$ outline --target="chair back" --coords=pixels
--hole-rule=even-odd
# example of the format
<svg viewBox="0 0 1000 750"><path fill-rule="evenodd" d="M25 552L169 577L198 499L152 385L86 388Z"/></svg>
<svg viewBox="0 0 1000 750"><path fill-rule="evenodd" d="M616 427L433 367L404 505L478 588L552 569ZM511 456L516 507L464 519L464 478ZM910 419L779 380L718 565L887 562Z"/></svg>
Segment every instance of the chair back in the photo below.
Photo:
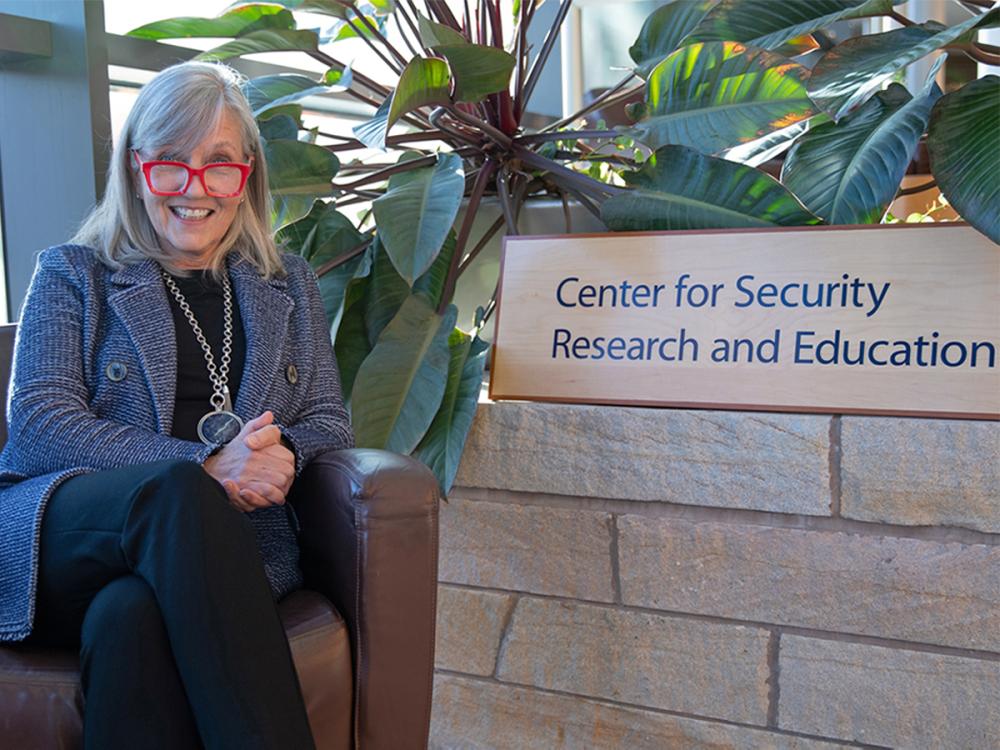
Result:
<svg viewBox="0 0 1000 750"><path fill-rule="evenodd" d="M12 323L7 325L0 325L0 395L2 399L0 403L0 438L0 449L6 444L7 436L6 407L13 361L14 347L17 325Z"/></svg>

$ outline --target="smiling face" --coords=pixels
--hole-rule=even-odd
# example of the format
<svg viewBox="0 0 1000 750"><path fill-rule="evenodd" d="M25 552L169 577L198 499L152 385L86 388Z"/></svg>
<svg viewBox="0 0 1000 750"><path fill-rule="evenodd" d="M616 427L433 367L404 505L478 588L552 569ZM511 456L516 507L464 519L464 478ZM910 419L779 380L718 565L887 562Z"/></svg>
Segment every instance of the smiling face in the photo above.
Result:
<svg viewBox="0 0 1000 750"><path fill-rule="evenodd" d="M140 170L135 167L137 190L162 249L172 257L175 264L182 268L205 268L236 217L242 195L226 198L218 198L207 195L200 180L195 177L184 194L177 196L160 196L151 192ZM184 162L196 168L215 162L234 162L245 163L249 162L238 121L229 111L224 111L213 129L188 154L166 147L152 151L140 150L141 160L171 160Z"/></svg>

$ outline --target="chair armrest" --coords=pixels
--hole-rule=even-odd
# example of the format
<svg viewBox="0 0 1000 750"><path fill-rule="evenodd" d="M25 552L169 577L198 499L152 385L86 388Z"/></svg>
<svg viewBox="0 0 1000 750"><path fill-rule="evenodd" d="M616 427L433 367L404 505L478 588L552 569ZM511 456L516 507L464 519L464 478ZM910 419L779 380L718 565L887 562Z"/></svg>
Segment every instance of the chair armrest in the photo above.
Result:
<svg viewBox="0 0 1000 750"><path fill-rule="evenodd" d="M438 546L438 483L430 471L416 460L381 450L351 449L322 453L303 470L289 499L299 517L301 561L306 586L327 596L346 619L351 635L355 675L354 720L355 748L425 748L428 740L432 693L436 607Z"/></svg>

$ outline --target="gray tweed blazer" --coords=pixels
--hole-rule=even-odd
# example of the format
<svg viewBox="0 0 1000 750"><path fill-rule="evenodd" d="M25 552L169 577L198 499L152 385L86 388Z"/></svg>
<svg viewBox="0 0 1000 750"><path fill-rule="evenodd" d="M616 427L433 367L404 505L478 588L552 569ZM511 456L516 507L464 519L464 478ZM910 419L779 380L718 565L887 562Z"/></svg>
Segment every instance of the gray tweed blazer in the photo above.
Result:
<svg viewBox="0 0 1000 750"><path fill-rule="evenodd" d="M30 634L34 617L40 528L46 502L60 482L77 474L170 458L204 461L212 447L171 437L177 372L176 336L166 291L156 261L148 260L114 271L101 263L91 248L64 244L42 251L21 313L7 411L9 438L0 457L0 641L22 640ZM288 276L265 281L251 263L233 254L226 262L246 332L246 362L234 411L246 421L270 409L296 455L296 474L319 452L352 446L352 436L316 277L305 258L290 254L282 256ZM287 534L289 517L282 506L251 512L273 593L281 595L297 572L297 560L279 560L282 544L270 544L269 536Z"/></svg>

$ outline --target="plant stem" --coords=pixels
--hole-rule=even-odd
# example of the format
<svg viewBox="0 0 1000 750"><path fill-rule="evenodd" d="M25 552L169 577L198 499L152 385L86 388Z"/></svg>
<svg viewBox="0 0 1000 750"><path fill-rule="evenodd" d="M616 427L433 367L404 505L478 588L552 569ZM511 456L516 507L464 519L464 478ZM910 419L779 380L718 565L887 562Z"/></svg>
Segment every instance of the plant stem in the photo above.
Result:
<svg viewBox="0 0 1000 750"><path fill-rule="evenodd" d="M969 44L948 45L943 49L960 51L975 61L989 65L996 66L1000 66L1000 55L991 53L984 50L982 45L973 43Z"/></svg>
<svg viewBox="0 0 1000 750"><path fill-rule="evenodd" d="M406 64L405 58L402 65L389 59L375 43L349 18L345 18L346 22L365 43L382 61L391 70L398 75L401 73ZM402 59L398 52L388 43L380 33L376 30L375 32L382 41L385 46L396 56ZM366 18L359 14L358 17L361 18L370 29L374 28Z"/></svg>
<svg viewBox="0 0 1000 750"><path fill-rule="evenodd" d="M560 188L559 191L559 195L561 200L564 217L565 227L566 234L572 233L572 223L571 214L568 202L567 194L565 190Z"/></svg>
<svg viewBox="0 0 1000 750"><path fill-rule="evenodd" d="M594 99L591 103L572 115L550 124L542 130L546 132L563 127L579 119L602 106L614 104L620 99L628 98L638 91L644 88L644 84L632 88L618 96L618 94L637 74L631 72L615 85Z"/></svg>
<svg viewBox="0 0 1000 750"><path fill-rule="evenodd" d="M566 186L565 190L575 198L584 208L598 219L601 220L601 214L599 209L590 199L571 187Z"/></svg>
<svg viewBox="0 0 1000 750"><path fill-rule="evenodd" d="M527 42L526 37L528 25L527 14L527 6L534 2L522 2L519 8L519 20L515 33L517 38L515 53L516 66L515 71L514 100L514 115L517 122L521 123L524 103L522 99L527 55Z"/></svg>
<svg viewBox="0 0 1000 750"><path fill-rule="evenodd" d="M458 269L457 275L461 276L468 267L482 250L505 223L505 219L502 214L494 222L488 230L484 234L476 245L461 262Z"/></svg>
<svg viewBox="0 0 1000 750"><path fill-rule="evenodd" d="M887 15L895 20L899 23L904 26L911 26L916 25L915 22L892 9Z"/></svg>
<svg viewBox="0 0 1000 750"><path fill-rule="evenodd" d="M387 145L393 145L426 141L446 140L448 133L436 130L428 132L418 132L389 136L385 140ZM336 152L365 149L369 148L356 139L319 132L321 136L341 139L343 143L324 146L328 151Z"/></svg>
<svg viewBox="0 0 1000 750"><path fill-rule="evenodd" d="M936 180L932 179L930 181L909 188L901 189L897 192L896 197L900 197L920 193L930 189L937 185Z"/></svg>
<svg viewBox="0 0 1000 750"><path fill-rule="evenodd" d="M416 42L420 49L426 51L419 33L419 31L415 23L412 19L408 8L403 2L399 2L397 6L398 14L403 18L413 35ZM417 57L420 53L409 40L407 36L404 32L403 26L397 18L397 23L400 29L400 33L413 55Z"/></svg>
<svg viewBox="0 0 1000 750"><path fill-rule="evenodd" d="M357 82L379 95L385 97L389 95L390 90L380 84L356 71L352 70L352 76ZM310 50L307 54L328 66L346 69L348 66L329 55L321 51L315 50Z"/></svg>
<svg viewBox="0 0 1000 750"><path fill-rule="evenodd" d="M504 168L497 177L497 194L501 207L507 228L507 235L519 235L516 218L511 200L509 181L509 174Z"/></svg>
<svg viewBox="0 0 1000 750"><path fill-rule="evenodd" d="M494 159L488 158L484 164L478 176L466 207L466 212L457 238L456 247L451 259L438 309L438 314L442 314L450 302L454 292L457 280L459 264L470 235L473 223L487 185L498 165Z"/></svg>
<svg viewBox="0 0 1000 750"><path fill-rule="evenodd" d="M346 263L366 250L368 246L372 243L374 236L370 236L358 245L342 254L322 264L315 269L316 276L320 277L340 266Z"/></svg>
<svg viewBox="0 0 1000 750"><path fill-rule="evenodd" d="M617 137L623 134L619 131L613 130L581 130L577 131L565 131L527 134L519 136L515 139L516 142L524 144L564 140L587 139L605 139Z"/></svg>
<svg viewBox="0 0 1000 750"><path fill-rule="evenodd" d="M466 113L454 105L447 106L448 113L453 117L469 125L474 129L482 132L489 138L500 145L505 148L510 148L512 144L512 139L508 135L482 120Z"/></svg>
<svg viewBox="0 0 1000 750"><path fill-rule="evenodd" d="M432 112L429 119L432 126L443 132L444 132L461 141L472 145L478 148L481 143L470 134L446 124L443 120L444 115L449 112L443 107L437 107Z"/></svg>
<svg viewBox="0 0 1000 750"><path fill-rule="evenodd" d="M572 188L576 191L586 193L600 200L607 195L616 195L626 191L625 189L607 184L571 170L524 147L515 144L513 148L516 156L529 166L538 170L549 173L553 181L566 188Z"/></svg>
<svg viewBox="0 0 1000 750"><path fill-rule="evenodd" d="M354 12L357 17L382 44L403 67L407 66L408 60L400 54L393 44L390 43L387 39L369 19L354 6L353 2L346 2L341 0L341 4L348 6Z"/></svg>
<svg viewBox="0 0 1000 750"><path fill-rule="evenodd" d="M396 174L431 165L437 161L437 155L433 155L410 160L387 167L352 182L338 184L333 182L333 189L350 192L364 185L383 181Z"/></svg>
<svg viewBox="0 0 1000 750"><path fill-rule="evenodd" d="M531 96L554 45L566 16L572 4L572 0L562 0L556 16L546 36L542 47L529 72L521 103L521 110L525 111Z"/></svg>

